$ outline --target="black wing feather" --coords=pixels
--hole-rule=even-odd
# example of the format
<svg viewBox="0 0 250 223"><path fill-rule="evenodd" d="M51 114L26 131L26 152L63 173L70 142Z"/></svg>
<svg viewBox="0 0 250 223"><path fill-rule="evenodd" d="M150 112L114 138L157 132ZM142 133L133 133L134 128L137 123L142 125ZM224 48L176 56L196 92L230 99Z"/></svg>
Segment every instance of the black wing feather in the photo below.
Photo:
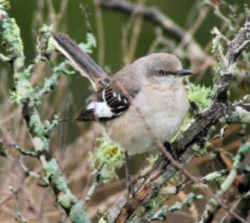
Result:
<svg viewBox="0 0 250 223"><path fill-rule="evenodd" d="M108 116L97 114L96 113L95 109L91 108L89 109L85 109L81 111L77 118L78 121L98 121L96 120L102 121L106 121L111 120L117 117L118 117L129 108L130 104L130 102L128 98L117 88L112 87L112 85L108 84L104 87L104 88L95 93L94 96L89 102L87 106L93 102L99 104L97 103L105 102L108 107L109 107L111 112L112 112L112 116Z"/></svg>
<svg viewBox="0 0 250 223"><path fill-rule="evenodd" d="M128 98L122 94L121 93L120 91L115 90L109 85L104 89L105 93L102 99L107 102L107 103L110 107L112 112L116 114L120 113L127 110L130 105Z"/></svg>

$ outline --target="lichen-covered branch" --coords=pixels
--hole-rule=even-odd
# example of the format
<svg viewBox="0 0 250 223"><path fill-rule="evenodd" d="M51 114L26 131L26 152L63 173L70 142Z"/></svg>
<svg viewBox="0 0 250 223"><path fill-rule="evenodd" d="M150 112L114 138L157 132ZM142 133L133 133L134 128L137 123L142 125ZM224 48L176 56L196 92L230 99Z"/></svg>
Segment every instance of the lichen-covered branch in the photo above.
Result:
<svg viewBox="0 0 250 223"><path fill-rule="evenodd" d="M12 100L22 104L22 109L23 117L26 122L33 144L34 149L35 151L32 156L36 153L40 161L50 186L56 195L56 199L61 208L64 210L74 223L89 223L90 221L87 216L84 203L78 200L71 192L67 185L67 181L62 175L61 171L57 162L52 156L50 150L50 135L53 128L59 121L55 118L52 122L47 121L43 124L38 113L36 106L39 102L41 97L52 90L59 73L55 73L51 78L46 81L41 88L33 88L30 81L30 78L32 74L32 65L25 69L25 63L24 65L25 57L23 51L23 46L19 28L14 19L9 17L5 9L5 5L6 1L1 0L0 3L0 23L1 39L5 44L7 56L1 54L1 58L9 58L8 61L11 62L12 68L14 72L15 86L15 90L12 94ZM15 148L21 153L25 152L18 147ZM32 155L29 153L25 153L25 155Z"/></svg>
<svg viewBox="0 0 250 223"><path fill-rule="evenodd" d="M228 122L239 123L250 124L250 95L246 95L240 102L236 103L234 103L231 109L231 114L227 119Z"/></svg>
<svg viewBox="0 0 250 223"><path fill-rule="evenodd" d="M240 169L240 165L242 161L247 157L243 156L250 151L250 143L246 143L240 147L236 156L235 157L234 164L232 169L227 177L222 184L221 183L220 189L217 193L217 195L220 199L224 197L223 196L229 189L235 181L235 180L239 173ZM213 199L211 199L207 204L199 223L206 223L211 222L211 219L213 219L220 207L220 204Z"/></svg>
<svg viewBox="0 0 250 223"><path fill-rule="evenodd" d="M31 151L27 151L23 149L18 145L14 144L15 145L11 145L12 147L18 151L21 155L26 156L32 157L35 158L39 158L40 154L39 156L39 153Z"/></svg>

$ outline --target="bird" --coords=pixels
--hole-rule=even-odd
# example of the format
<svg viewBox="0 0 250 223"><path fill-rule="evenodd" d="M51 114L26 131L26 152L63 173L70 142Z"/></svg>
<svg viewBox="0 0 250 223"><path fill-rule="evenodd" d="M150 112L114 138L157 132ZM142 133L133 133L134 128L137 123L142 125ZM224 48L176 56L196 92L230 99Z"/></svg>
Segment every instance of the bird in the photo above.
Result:
<svg viewBox="0 0 250 223"><path fill-rule="evenodd" d="M183 77L193 74L191 70L183 69L181 62L177 56L173 54L164 52L154 53L140 58L136 60L111 76L110 76L85 53L80 48L71 38L64 34L52 32L52 43L57 51L67 58L75 69L79 71L81 75L87 78L90 82L94 91L87 101L87 105L82 109L76 119L78 121L98 121L103 125L108 137L125 149L126 153L130 156L152 151L158 149L155 140L156 139L163 143L170 141L173 136L177 133L189 109L189 101L183 83Z"/></svg>

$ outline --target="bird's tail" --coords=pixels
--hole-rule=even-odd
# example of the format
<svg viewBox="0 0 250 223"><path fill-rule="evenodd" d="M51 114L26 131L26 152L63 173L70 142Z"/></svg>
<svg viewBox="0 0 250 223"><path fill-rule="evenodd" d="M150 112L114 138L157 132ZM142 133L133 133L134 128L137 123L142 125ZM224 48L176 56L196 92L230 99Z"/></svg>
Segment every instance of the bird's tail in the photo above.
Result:
<svg viewBox="0 0 250 223"><path fill-rule="evenodd" d="M94 89L97 90L106 83L109 79L108 75L103 71L101 67L96 64L88 55L83 52L77 44L66 35L64 34L54 33L53 31L52 36L52 43L56 49L58 51L62 54L71 62L72 66L80 72L83 76L88 78L90 81Z"/></svg>

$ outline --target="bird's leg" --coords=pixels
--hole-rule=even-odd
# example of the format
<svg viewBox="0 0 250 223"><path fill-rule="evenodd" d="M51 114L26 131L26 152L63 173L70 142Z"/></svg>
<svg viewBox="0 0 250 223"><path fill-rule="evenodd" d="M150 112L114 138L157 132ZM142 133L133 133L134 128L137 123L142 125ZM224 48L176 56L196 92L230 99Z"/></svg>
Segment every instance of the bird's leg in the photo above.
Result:
<svg viewBox="0 0 250 223"><path fill-rule="evenodd" d="M129 166L129 156L126 150L125 153L125 168L126 184L128 192L128 199L130 196L134 197L135 195L135 193L132 179L130 175Z"/></svg>
<svg viewBox="0 0 250 223"><path fill-rule="evenodd" d="M164 146L166 149L172 156L175 160L178 160L178 157L176 153L172 148L171 144L167 141L165 141L164 144Z"/></svg>

